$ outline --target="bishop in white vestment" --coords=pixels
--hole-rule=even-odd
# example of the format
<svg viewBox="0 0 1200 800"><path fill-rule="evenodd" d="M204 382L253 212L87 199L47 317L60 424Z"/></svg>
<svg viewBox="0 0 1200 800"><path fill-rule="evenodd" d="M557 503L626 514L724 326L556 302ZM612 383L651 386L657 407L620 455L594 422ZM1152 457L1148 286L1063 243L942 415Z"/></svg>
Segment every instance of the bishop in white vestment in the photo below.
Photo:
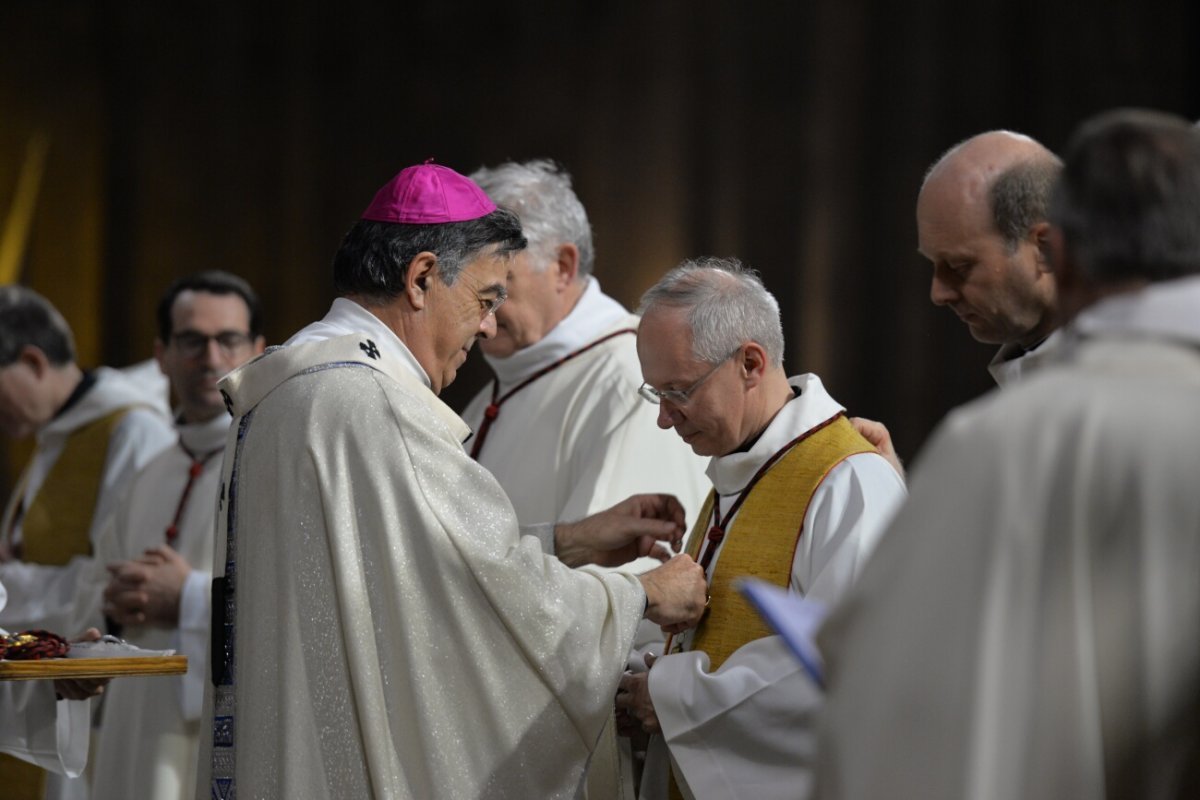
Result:
<svg viewBox="0 0 1200 800"><path fill-rule="evenodd" d="M507 254L525 244L515 217L494 205L473 183L444 167L428 164L405 170L379 192L334 259L335 283L342 294L324 319L231 374L221 383L234 417L222 479L218 537L220 644L213 656L212 738L205 737L200 788L216 797L567 798L574 796L603 725L638 621L645 613L676 629L698 620L704 598L701 571L684 555L645 575L568 568L532 536L521 537L511 505L496 480L461 447L470 430L435 394L455 376L476 337L495 334L494 309L504 298ZM647 520L656 531L675 531L678 521Z"/></svg>

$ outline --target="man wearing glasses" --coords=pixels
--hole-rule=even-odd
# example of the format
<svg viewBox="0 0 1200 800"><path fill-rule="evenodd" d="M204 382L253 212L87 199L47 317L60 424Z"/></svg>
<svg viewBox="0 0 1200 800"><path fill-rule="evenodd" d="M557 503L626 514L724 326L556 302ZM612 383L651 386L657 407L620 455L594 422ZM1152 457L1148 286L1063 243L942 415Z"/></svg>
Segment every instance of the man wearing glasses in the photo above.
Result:
<svg viewBox="0 0 1200 800"><path fill-rule="evenodd" d="M658 407L658 426L673 429L697 454L711 458L707 471L714 488L685 549L707 571L711 608L696 630L674 639L661 659L647 659L650 671L623 677L617 706L635 715L647 732L656 733L647 756L642 797L805 797L814 753L811 720L820 700L819 690L733 586L733 580L750 574L825 604L835 604L858 575L888 518L906 495L900 475L855 430L815 374L787 377L783 365L783 338L777 301L735 258L686 261L645 293L637 348L645 380L641 396ZM675 770L668 776L667 750Z"/></svg>
<svg viewBox="0 0 1200 800"><path fill-rule="evenodd" d="M97 542L95 597L103 594L105 615L122 627L122 636L133 644L152 650L173 649L189 658L189 671L185 676L135 681L117 681L109 690L94 758L93 799L143 797L170 800L194 795L211 614L211 575L214 552L215 520L223 453L231 419L216 383L227 373L264 350L260 301L252 288L239 277L221 271L207 271L178 279L165 291L157 310L159 331L154 356L171 385L176 401L177 441L140 472Z"/></svg>
<svg viewBox="0 0 1200 800"><path fill-rule="evenodd" d="M676 631L698 622L706 598L702 571L682 554L643 575L600 571L584 563L619 564L683 536L683 511L674 499L646 494L574 525L543 525L543 538L524 536L502 487L462 449L470 429L436 396L455 376L477 338L495 335L495 311L506 295L508 259L526 245L517 217L495 205L472 181L445 167L428 163L404 170L378 192L333 259L334 285L340 296L325 317L220 382L235 419L226 454L218 519L220 643L214 654L211 726L202 737L201 784L215 797L399 798L574 797L606 718L638 622L644 615Z"/></svg>
<svg viewBox="0 0 1200 800"><path fill-rule="evenodd" d="M641 378L635 344L639 319L603 291L594 273L593 237L586 210L573 189L571 176L551 161L537 160L479 169L471 176L495 202L519 215L529 246L508 259L508 300L496 315L496 334L478 345L495 376L475 397L462 414L475 433L467 445L473 457L496 476L522 522L569 521L606 509L636 492L665 492L675 495L683 505L689 524L696 519L708 487L703 462L672 434L655 427L655 410L637 397ZM606 730L588 768L588 795L592 798L635 797L631 755L618 756L618 740L612 727ZM644 621L634 644L660 652L663 638L659 627ZM657 566L657 560L646 558L622 568L644 570Z"/></svg>

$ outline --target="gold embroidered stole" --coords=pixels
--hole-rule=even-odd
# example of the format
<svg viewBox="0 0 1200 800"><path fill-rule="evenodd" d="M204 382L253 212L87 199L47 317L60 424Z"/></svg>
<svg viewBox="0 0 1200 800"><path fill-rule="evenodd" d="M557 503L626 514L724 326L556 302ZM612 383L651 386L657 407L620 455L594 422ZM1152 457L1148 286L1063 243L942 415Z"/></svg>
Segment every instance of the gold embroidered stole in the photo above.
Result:
<svg viewBox="0 0 1200 800"><path fill-rule="evenodd" d="M68 436L63 451L52 467L24 515L22 522L22 560L32 563L61 566L67 564L73 556L91 554L90 531L113 430L130 408L118 409L83 426ZM55 632L69 636L79 632Z"/></svg>
<svg viewBox="0 0 1200 800"><path fill-rule="evenodd" d="M790 585L791 567L812 496L829 471L851 455L876 451L841 414L813 430L786 453L753 485L728 531L710 580L710 606L696 630L689 650L706 652L712 672L718 669L735 650L750 642L772 634L766 623L735 587L734 580L751 575L786 589ZM686 550L698 562L712 522L714 495L712 491L690 535ZM672 768L668 789L671 800L682 799Z"/></svg>
<svg viewBox="0 0 1200 800"><path fill-rule="evenodd" d="M828 472L850 455L875 451L841 415L797 443L752 487L726 537L710 581L711 607L696 630L690 649L708 653L712 670L718 669L732 652L749 642L770 635L769 627L734 586L735 579L750 575L786 589L790 582L791 568L805 516L813 494ZM711 497L706 506L707 516L701 516L689 540L688 550L697 560L711 520Z"/></svg>

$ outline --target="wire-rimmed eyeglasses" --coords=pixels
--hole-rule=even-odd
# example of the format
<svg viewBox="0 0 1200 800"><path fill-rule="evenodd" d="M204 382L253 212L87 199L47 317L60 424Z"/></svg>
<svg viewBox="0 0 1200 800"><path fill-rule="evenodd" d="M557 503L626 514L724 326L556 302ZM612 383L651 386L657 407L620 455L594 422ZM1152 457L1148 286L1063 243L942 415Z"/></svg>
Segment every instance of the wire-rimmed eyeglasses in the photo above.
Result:
<svg viewBox="0 0 1200 800"><path fill-rule="evenodd" d="M706 373L686 389L678 390L659 390L644 382L638 389L639 395L648 402L657 405L664 400L668 401L673 405L681 407L687 404L695 392L726 362L742 350L740 346L719 362L718 362Z"/></svg>
<svg viewBox="0 0 1200 800"><path fill-rule="evenodd" d="M225 331L212 335L207 335L192 331L185 331L172 335L171 341L183 356L190 358L197 358L207 351L209 340L215 341L225 357L235 355L253 342L250 334L237 331Z"/></svg>

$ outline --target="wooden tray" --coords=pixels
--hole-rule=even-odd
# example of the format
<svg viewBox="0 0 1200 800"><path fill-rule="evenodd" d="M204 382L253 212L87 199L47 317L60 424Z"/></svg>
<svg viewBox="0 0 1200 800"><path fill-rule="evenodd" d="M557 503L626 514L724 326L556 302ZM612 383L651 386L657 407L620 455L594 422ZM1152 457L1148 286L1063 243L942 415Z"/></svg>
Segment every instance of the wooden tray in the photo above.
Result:
<svg viewBox="0 0 1200 800"><path fill-rule="evenodd" d="M0 660L0 680L43 680L67 678L93 678L135 676L177 675L186 673L188 666L187 656L159 656L96 658L63 658L39 660Z"/></svg>

